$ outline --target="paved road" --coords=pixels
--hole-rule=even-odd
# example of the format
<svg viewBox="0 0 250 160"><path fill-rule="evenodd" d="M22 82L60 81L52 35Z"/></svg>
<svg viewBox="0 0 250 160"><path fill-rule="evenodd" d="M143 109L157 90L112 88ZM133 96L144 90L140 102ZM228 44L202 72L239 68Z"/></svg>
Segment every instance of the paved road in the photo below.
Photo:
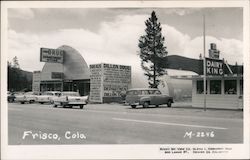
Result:
<svg viewBox="0 0 250 160"><path fill-rule="evenodd" d="M208 110L205 112L201 109L193 109L177 106L170 108L163 106L159 108L149 108L145 109L141 108L136 109L132 109L128 106L117 104L88 104L84 109L74 108L53 108L52 105L26 104L9 103L8 107L9 145L24 144L162 144L207 143L242 143L243 139L243 126L242 111L220 110Z"/></svg>

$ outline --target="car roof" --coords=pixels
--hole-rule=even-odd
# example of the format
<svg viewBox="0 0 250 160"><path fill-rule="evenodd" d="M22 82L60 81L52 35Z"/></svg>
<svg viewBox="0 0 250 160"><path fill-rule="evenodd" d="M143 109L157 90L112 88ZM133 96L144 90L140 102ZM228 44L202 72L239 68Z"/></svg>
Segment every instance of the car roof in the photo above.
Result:
<svg viewBox="0 0 250 160"><path fill-rule="evenodd" d="M128 91L141 90L160 90L156 88L131 88L133 89L129 89Z"/></svg>
<svg viewBox="0 0 250 160"><path fill-rule="evenodd" d="M61 93L77 93L79 92L67 91L65 91L63 92Z"/></svg>

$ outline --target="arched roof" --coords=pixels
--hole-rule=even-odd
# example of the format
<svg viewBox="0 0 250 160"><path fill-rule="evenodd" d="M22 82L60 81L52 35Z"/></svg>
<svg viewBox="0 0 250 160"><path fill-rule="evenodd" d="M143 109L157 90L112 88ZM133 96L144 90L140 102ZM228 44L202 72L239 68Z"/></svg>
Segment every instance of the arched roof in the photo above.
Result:
<svg viewBox="0 0 250 160"><path fill-rule="evenodd" d="M51 76L51 72L63 72L64 74L64 79L67 80L73 80L90 79L90 72L88 66L86 62L79 52L70 46L64 45L57 48L65 51L64 57L64 61L63 65L59 63L48 63L46 62L42 70L41 79L42 81L57 80L59 79L52 79Z"/></svg>

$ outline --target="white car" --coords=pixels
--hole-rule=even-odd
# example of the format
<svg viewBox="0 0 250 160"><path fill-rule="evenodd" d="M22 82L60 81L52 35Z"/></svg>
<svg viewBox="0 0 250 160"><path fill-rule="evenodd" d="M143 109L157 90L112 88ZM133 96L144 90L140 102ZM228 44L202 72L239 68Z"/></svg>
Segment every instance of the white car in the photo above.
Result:
<svg viewBox="0 0 250 160"><path fill-rule="evenodd" d="M54 99L54 107L60 106L65 107L69 107L78 106L82 109L88 102L88 96L80 96L78 92L63 92L62 91L61 96L60 96Z"/></svg>
<svg viewBox="0 0 250 160"><path fill-rule="evenodd" d="M57 91L47 91L42 94L43 95L37 96L36 102L41 103L39 104L49 103L53 104L54 103L54 99L60 96L61 94L61 92Z"/></svg>
<svg viewBox="0 0 250 160"><path fill-rule="evenodd" d="M21 102L19 103L23 104L27 102L30 103L34 103L36 99L37 95L36 95L32 92L28 92L21 94L17 94L15 100L17 102Z"/></svg>

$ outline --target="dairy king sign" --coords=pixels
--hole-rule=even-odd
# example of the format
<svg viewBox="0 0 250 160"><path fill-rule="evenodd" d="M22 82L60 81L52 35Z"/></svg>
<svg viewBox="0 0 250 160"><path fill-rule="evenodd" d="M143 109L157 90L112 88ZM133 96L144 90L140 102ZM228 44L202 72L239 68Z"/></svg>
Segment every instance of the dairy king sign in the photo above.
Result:
<svg viewBox="0 0 250 160"><path fill-rule="evenodd" d="M224 75L224 71L223 68L224 64L223 60L215 59L208 58L204 59L206 60L206 74L209 75L215 75L222 76Z"/></svg>

